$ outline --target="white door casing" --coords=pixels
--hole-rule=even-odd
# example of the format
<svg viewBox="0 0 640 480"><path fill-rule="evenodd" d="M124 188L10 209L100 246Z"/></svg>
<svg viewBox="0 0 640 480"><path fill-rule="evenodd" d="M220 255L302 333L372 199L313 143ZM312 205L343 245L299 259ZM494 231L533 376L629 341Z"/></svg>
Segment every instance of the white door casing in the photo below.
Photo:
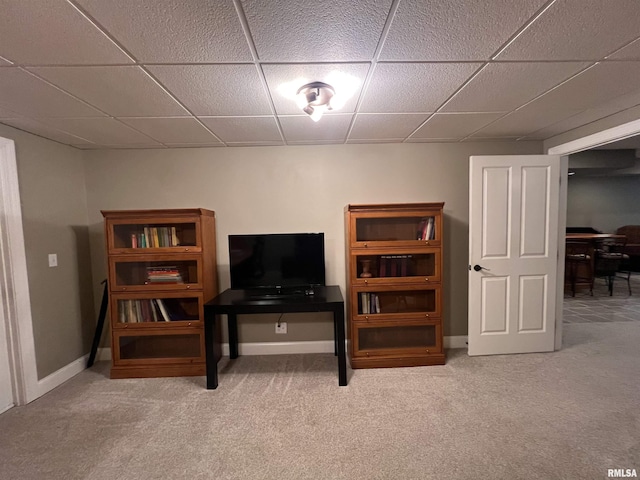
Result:
<svg viewBox="0 0 640 480"><path fill-rule="evenodd" d="M23 405L38 397L38 383L29 290L27 277L26 254L25 250L15 148L13 140L0 137L0 234L2 238L0 245L0 262L2 274L0 278L0 291L2 314L0 326L6 337L13 401L16 405Z"/></svg>
<svg viewBox="0 0 640 480"><path fill-rule="evenodd" d="M560 178L560 157L542 155L508 156L471 156L470 163L469 314L468 355L481 355L554 351L558 256L558 213ZM476 265L484 268L478 271L474 269Z"/></svg>

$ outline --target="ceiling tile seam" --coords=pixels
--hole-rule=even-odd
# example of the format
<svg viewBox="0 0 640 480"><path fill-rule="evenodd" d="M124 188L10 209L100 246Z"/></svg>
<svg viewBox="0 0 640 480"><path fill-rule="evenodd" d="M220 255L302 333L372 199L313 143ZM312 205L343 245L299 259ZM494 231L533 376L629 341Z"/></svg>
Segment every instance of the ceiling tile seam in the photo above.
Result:
<svg viewBox="0 0 640 480"><path fill-rule="evenodd" d="M44 136L43 134L36 133L29 131L23 129L15 126L4 123L2 119L0 119L0 124L1 124L32 135L67 146L71 146L75 148L79 148L73 145L61 142L52 138ZM57 131L88 142L94 145L99 145L95 142L93 142L77 135L71 134L56 128L50 127L47 124L47 127ZM33 121L33 118L25 117L21 117L22 119L27 118ZM35 121L39 124L40 122Z"/></svg>
<svg viewBox="0 0 640 480"><path fill-rule="evenodd" d="M577 127L572 128L563 132L552 135L556 136L566 132L587 126L623 112L640 106L640 102L636 104L631 106L629 106L612 113L608 114L586 123L582 124ZM598 108L599 107L595 107L582 110L570 116L560 120L528 134L520 137L516 140L527 140L526 136L534 135L538 132L547 128L552 127L557 124L564 121L569 120L574 117L585 113Z"/></svg>
<svg viewBox="0 0 640 480"><path fill-rule="evenodd" d="M431 118L432 118L449 102L465 87L487 67L488 62L484 62L486 63L481 64L476 71L451 94L440 106L415 129L403 140L403 143L407 142L418 130L428 123Z"/></svg>
<svg viewBox="0 0 640 480"><path fill-rule="evenodd" d="M356 115L359 111L368 89L377 63L381 54L385 42L396 14L400 1L401 0L393 0L388 13L372 58L369 65L358 99L354 108L354 114L347 129L345 140L347 142L355 125Z"/></svg>
<svg viewBox="0 0 640 480"><path fill-rule="evenodd" d="M13 62L6 58L2 56L0 56L0 60L6 61L7 62L11 64L12 65L7 65L5 66L10 66L14 65L14 62Z"/></svg>
<svg viewBox="0 0 640 480"><path fill-rule="evenodd" d="M139 68L145 73L171 98L187 112L190 116L179 117L182 118L192 118L196 121L220 142L226 146L226 143L221 140L213 131L197 118L197 116L184 104L179 100L177 96L173 94L170 90L143 65L138 65ZM129 118L123 116L120 118Z"/></svg>
<svg viewBox="0 0 640 480"><path fill-rule="evenodd" d="M610 56L614 55L628 46L632 44L640 39L640 36L628 42L620 47L609 54L604 56L604 59L609 60L617 60L615 59L609 59Z"/></svg>
<svg viewBox="0 0 640 480"><path fill-rule="evenodd" d="M94 105L84 100L69 92L48 80L42 77L36 73L29 70L28 68L36 68L34 67L15 67L29 75L46 84L68 96L97 111L105 116L111 116L105 112L101 109ZM57 118L56 116L51 118Z"/></svg>
<svg viewBox="0 0 640 480"><path fill-rule="evenodd" d="M137 59L122 45L116 39L113 35L94 18L73 0L66 0L68 4L76 10L94 27L117 48L123 52L126 56L130 58L133 63L137 63Z"/></svg>
<svg viewBox="0 0 640 480"><path fill-rule="evenodd" d="M523 24L501 47L500 46L497 50L490 58L492 60L496 59L502 53L521 35L551 7L557 0L549 0L546 4L541 7L537 12L532 15L530 19Z"/></svg>
<svg viewBox="0 0 640 480"><path fill-rule="evenodd" d="M278 118L274 102L269 89L263 69L259 61L259 57L255 43L251 33L247 18L240 0L232 0L237 13L239 20L253 59L254 64L267 99L279 133L283 142L287 143L282 127Z"/></svg>
<svg viewBox="0 0 640 480"><path fill-rule="evenodd" d="M466 136L462 139L464 140L474 135L484 129L490 126L504 118L510 114L514 113L520 110L543 96L560 87L560 86L597 65L600 62L596 62L591 64L562 81L556 85L548 89L535 97L509 112L502 116L487 124ZM546 128L556 123L555 122L542 128ZM536 132L531 132L526 135L529 135ZM560 121L567 120L565 119L559 120Z"/></svg>

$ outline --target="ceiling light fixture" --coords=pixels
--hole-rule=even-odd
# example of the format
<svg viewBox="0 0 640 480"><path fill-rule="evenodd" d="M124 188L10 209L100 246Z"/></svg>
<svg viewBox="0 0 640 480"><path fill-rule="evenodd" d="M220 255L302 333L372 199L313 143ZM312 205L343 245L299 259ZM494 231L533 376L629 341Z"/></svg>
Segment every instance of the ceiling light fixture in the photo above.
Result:
<svg viewBox="0 0 640 480"><path fill-rule="evenodd" d="M301 109L310 116L313 121L318 122L325 111L332 110L330 102L332 98L335 94L335 90L332 86L322 82L313 82L304 85L298 89L297 93L298 103Z"/></svg>

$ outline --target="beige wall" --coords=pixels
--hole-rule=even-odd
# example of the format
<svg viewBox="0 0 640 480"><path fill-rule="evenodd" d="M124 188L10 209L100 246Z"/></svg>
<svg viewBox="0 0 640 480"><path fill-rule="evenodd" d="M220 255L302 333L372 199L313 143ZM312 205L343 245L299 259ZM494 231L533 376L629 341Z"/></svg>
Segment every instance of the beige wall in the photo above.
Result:
<svg viewBox="0 0 640 480"><path fill-rule="evenodd" d="M352 145L212 148L192 149L86 151L88 205L95 288L106 275L105 246L101 210L194 207L210 208L216 212L219 277L221 290L230 286L227 235L234 233L325 232L327 283L342 285L344 295L345 276L343 209L349 203L445 202L445 246L444 267L445 335L465 335L467 331L468 187L468 159L471 154L541 154L541 142L484 143L451 144ZM240 342L255 342L332 339L331 317L323 316L315 323L313 315L288 315L284 318L289 324L289 334L275 336L274 331L276 316L240 317Z"/></svg>
<svg viewBox="0 0 640 480"><path fill-rule="evenodd" d="M605 232L613 232L619 227L625 225L636 225L640 224L640 175L583 177L576 175L569 178L568 187L567 210L567 227L574 227L589 226Z"/></svg>
<svg viewBox="0 0 640 480"><path fill-rule="evenodd" d="M90 267L84 164L82 151L5 126L0 124L0 136L14 140L15 144L21 201L28 275L38 378L41 379L65 366L89 352L95 326L94 302L91 287L92 277ZM57 253L59 267L48 268L48 253Z"/></svg>

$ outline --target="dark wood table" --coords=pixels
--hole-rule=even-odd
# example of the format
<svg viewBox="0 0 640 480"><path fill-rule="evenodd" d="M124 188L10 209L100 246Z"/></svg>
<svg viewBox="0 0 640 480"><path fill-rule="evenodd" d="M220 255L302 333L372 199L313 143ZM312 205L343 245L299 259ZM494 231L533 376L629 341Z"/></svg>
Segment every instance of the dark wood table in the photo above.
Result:
<svg viewBox="0 0 640 480"><path fill-rule="evenodd" d="M227 289L213 299L204 304L204 319L207 389L215 389L218 385L217 363L221 357L222 343L219 315L226 314L228 319L229 345L230 359L238 358L238 339L237 314L287 313L306 312L332 312L334 324L334 352L338 359L338 386L347 386L345 340L344 309L344 301L339 286L335 286L313 287L314 295L286 295L270 297L266 296L258 298L243 290L237 289Z"/></svg>

